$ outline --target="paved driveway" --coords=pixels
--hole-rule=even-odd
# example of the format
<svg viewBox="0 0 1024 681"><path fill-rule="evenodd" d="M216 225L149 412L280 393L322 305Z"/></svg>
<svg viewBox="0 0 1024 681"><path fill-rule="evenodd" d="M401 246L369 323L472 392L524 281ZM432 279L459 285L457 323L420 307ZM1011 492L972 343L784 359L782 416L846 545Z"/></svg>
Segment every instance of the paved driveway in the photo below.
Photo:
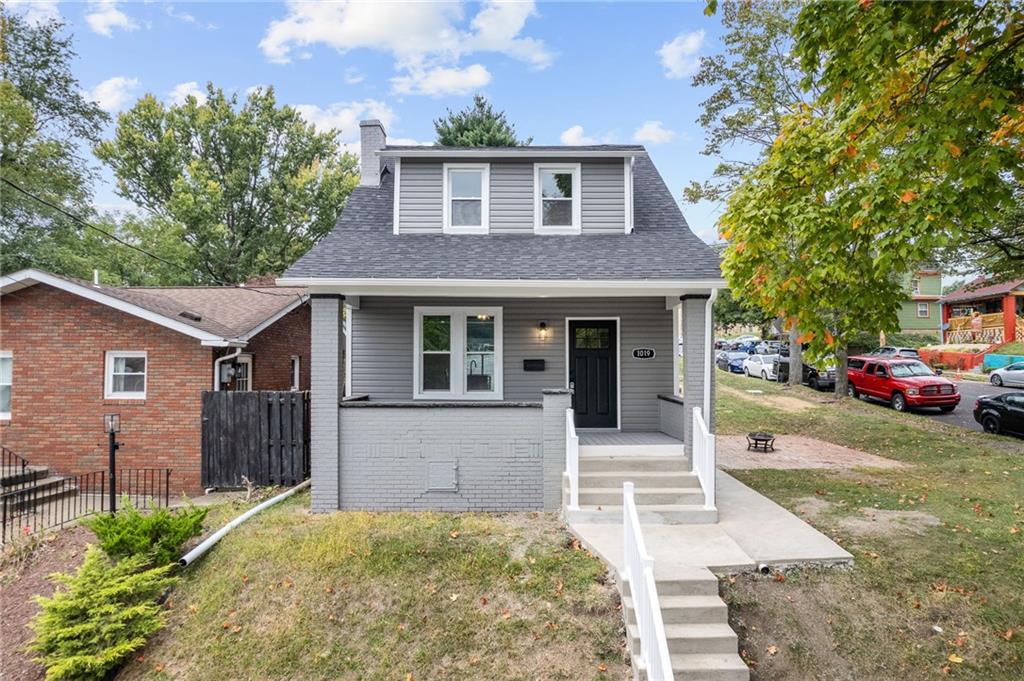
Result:
<svg viewBox="0 0 1024 681"><path fill-rule="evenodd" d="M1024 390L1017 388L1000 388L987 383L982 383L973 381L963 380L956 383L962 396L961 402L953 412L945 414L936 409L927 409L916 412L929 418L976 431L982 431L980 424L976 423L973 417L974 404L978 397L1005 392L1024 392Z"/></svg>

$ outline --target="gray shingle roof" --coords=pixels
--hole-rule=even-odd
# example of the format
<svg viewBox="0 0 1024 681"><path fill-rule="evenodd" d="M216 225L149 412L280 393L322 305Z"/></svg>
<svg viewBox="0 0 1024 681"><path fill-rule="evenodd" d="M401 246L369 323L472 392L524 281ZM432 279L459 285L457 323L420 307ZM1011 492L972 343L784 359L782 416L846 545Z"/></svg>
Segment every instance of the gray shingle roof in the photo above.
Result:
<svg viewBox="0 0 1024 681"><path fill-rule="evenodd" d="M226 339L233 339L245 336L258 327L307 295L307 289L296 287L187 286L175 287L120 287L98 284L67 276L44 272L55 279L66 282L76 287L86 288L136 306L171 320ZM6 283L26 279L31 283L33 270L23 270L1 278Z"/></svg>
<svg viewBox="0 0 1024 681"><path fill-rule="evenodd" d="M386 145L382 151L442 151L455 153L469 151L477 153L490 151L503 153L518 152L527 155L537 152L564 152L566 156L572 156L574 152L582 151L587 152L593 151L646 153L643 145L599 144L601 145L535 145L512 147L469 147L434 145Z"/></svg>
<svg viewBox="0 0 1024 681"><path fill-rule="evenodd" d="M634 164L634 230L632 234L593 235L509 235L393 234L393 178L390 172L384 173L380 187L356 187L333 231L285 272L284 278L341 278L539 280L687 280L720 279L719 257L710 247L692 233L669 189L648 157L639 156Z"/></svg>

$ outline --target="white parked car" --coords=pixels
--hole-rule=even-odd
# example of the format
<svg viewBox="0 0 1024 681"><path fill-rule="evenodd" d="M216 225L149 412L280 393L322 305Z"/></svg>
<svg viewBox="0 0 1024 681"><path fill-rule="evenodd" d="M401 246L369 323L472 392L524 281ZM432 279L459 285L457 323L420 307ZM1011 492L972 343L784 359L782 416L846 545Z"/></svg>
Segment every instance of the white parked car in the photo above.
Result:
<svg viewBox="0 0 1024 681"><path fill-rule="evenodd" d="M772 355L754 354L749 356L743 363L743 372L749 377L758 377L767 380L777 380L774 368L774 363L775 359L779 358L779 355Z"/></svg>
<svg viewBox="0 0 1024 681"><path fill-rule="evenodd" d="M1024 387L1024 362L1016 362L999 369L993 370L990 375L990 384L997 386L1015 386Z"/></svg>

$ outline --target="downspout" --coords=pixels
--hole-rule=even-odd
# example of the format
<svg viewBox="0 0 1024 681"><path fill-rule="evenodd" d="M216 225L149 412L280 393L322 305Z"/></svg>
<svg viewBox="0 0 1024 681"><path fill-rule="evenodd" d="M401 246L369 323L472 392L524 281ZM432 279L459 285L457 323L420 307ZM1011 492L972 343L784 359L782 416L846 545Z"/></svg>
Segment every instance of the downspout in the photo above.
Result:
<svg viewBox="0 0 1024 681"><path fill-rule="evenodd" d="M216 359L213 368L213 391L220 391L219 371L220 365L223 361L236 358L242 353L242 348L238 347L233 353L225 355Z"/></svg>
<svg viewBox="0 0 1024 681"><path fill-rule="evenodd" d="M711 383L712 379L712 364L710 360L713 356L714 335L713 322L713 305L717 297L718 289L712 289L706 304L705 317L706 344L704 362L704 375L703 414L708 428L712 429Z"/></svg>

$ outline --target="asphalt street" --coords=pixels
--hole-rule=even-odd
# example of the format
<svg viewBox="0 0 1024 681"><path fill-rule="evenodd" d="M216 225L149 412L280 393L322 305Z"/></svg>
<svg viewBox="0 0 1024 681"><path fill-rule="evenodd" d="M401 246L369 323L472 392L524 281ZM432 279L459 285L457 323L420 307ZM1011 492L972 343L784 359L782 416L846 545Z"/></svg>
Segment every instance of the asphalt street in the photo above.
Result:
<svg viewBox="0 0 1024 681"><path fill-rule="evenodd" d="M921 409L914 413L939 421L973 430L982 431L981 426L973 419L973 411L975 402L980 396L1016 391L1024 393L1024 389L999 387L986 383L965 380L955 381L962 396L961 402L952 413L942 413L937 409Z"/></svg>

